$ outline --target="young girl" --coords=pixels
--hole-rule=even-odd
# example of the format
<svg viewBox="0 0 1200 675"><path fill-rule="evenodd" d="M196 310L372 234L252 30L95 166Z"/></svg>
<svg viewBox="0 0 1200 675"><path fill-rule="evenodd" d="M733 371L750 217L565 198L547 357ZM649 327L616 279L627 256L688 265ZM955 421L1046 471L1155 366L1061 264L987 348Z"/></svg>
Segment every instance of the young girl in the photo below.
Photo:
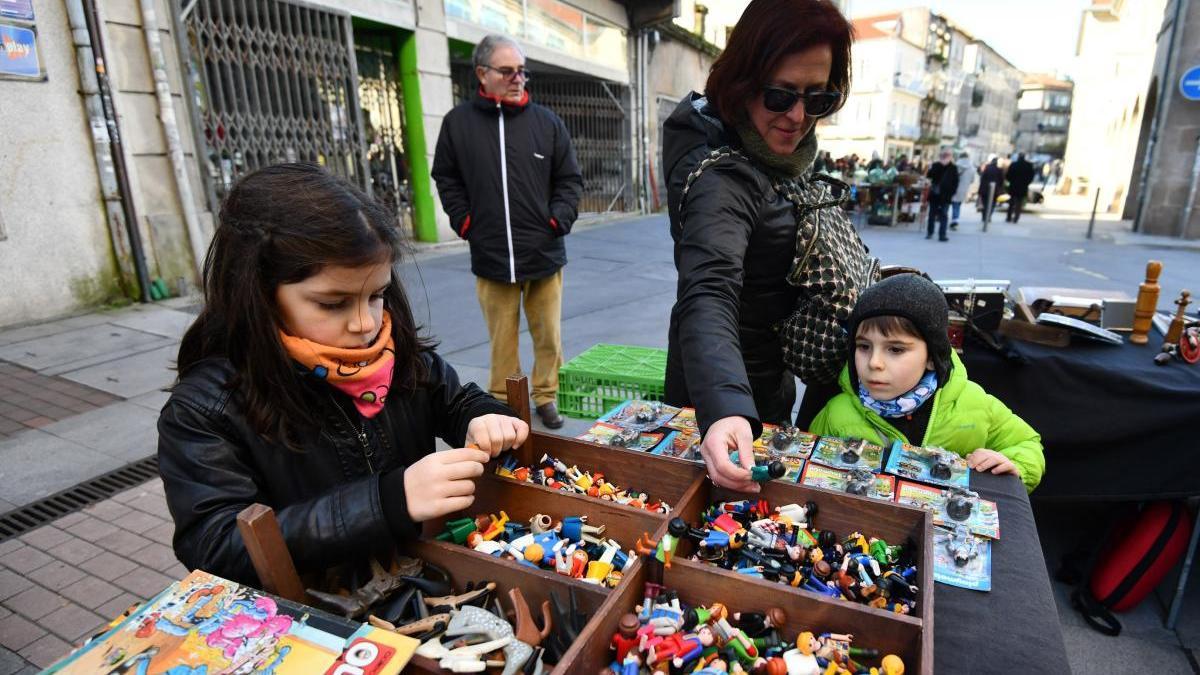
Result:
<svg viewBox="0 0 1200 675"><path fill-rule="evenodd" d="M816 434L872 440L889 446L896 440L921 446L938 446L965 456L970 467L978 471L1018 475L1030 492L1039 484L1046 466L1039 434L998 400L967 378L966 370L947 340L948 306L939 286L917 274L902 274L880 281L862 293L848 322L848 330L855 338L850 359L839 380L843 391L830 401L814 420L810 430Z"/></svg>
<svg viewBox="0 0 1200 675"><path fill-rule="evenodd" d="M482 474L484 461L525 441L529 428L511 410L472 384L461 384L454 370L419 337L404 291L393 275L402 242L392 214L351 185L313 164L280 164L241 178L226 198L204 269L205 304L183 339L178 358L179 379L159 417L159 465L175 526L174 549L183 564L255 586L258 582L235 522L239 511L256 502L273 507L295 565L302 574L333 571L341 584L355 586L369 577L367 561L416 536L420 522L466 508L473 502L474 478ZM435 435L456 449L435 453Z"/></svg>

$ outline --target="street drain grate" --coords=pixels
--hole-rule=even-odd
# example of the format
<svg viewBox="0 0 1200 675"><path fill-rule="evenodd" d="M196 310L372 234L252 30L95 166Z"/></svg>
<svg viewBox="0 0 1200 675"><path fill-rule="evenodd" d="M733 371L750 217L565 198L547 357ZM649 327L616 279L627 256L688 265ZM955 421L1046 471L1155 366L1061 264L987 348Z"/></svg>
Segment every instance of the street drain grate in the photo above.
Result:
<svg viewBox="0 0 1200 675"><path fill-rule="evenodd" d="M50 496L0 515L0 542L13 538L93 504L107 499L120 492L142 484L158 476L157 455L125 465L110 472L88 480Z"/></svg>

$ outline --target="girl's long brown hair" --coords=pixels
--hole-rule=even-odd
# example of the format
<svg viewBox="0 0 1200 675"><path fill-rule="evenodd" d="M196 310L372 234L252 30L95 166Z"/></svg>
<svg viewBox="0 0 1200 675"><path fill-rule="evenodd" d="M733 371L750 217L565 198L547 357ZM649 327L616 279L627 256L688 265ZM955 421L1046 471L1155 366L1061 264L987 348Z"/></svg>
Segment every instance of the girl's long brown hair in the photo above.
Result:
<svg viewBox="0 0 1200 675"><path fill-rule="evenodd" d="M241 393L248 423L261 436L297 448L303 435L314 430L317 420L299 374L278 337L282 324L275 298L277 286L302 281L329 266L357 267L388 259L394 264L400 259L404 241L392 213L357 188L315 164L295 163L269 166L243 177L235 184L222 205L218 225L207 254L203 272L204 300L202 311L183 337L178 357L178 372L181 379L200 361L213 357L229 359L236 374L229 387ZM420 353L431 345L420 338L401 282L394 273L392 284L384 291L384 306L391 316L396 361L392 395L411 391L425 375Z"/></svg>

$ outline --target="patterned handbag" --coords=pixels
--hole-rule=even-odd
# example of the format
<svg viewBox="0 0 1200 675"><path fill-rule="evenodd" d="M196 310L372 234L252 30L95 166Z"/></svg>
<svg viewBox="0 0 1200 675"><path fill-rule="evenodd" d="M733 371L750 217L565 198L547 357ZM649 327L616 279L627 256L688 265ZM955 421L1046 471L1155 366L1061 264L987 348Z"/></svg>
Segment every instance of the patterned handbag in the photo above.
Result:
<svg viewBox="0 0 1200 675"><path fill-rule="evenodd" d="M871 256L843 209L841 195L848 193L848 186L828 176L815 175L805 180L776 181L773 185L777 192L792 202L797 222L797 252L786 280L801 291L792 315L777 325L784 364L806 384L834 382L847 361L850 336L846 333L845 324L863 290L879 279L879 260ZM835 197L834 187L841 188Z"/></svg>
<svg viewBox="0 0 1200 675"><path fill-rule="evenodd" d="M849 186L825 175L815 175L805 179L772 181L773 189L792 203L797 223L796 253L787 277L788 282L801 290L796 306L789 317L774 327L780 338L784 365L806 383L827 383L835 380L848 357L848 338L844 325L855 305L860 292L879 279L879 261L871 256L841 206ZM711 152L687 177L681 193L680 214L690 188L706 168L726 158L750 161L745 155L727 146ZM841 188L835 197L834 187Z"/></svg>

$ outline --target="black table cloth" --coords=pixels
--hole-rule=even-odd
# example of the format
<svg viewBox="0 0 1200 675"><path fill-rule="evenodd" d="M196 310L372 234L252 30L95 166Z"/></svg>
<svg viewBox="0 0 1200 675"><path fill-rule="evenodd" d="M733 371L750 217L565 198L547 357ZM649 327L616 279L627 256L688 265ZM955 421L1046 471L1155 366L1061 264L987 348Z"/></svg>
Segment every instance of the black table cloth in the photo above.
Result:
<svg viewBox="0 0 1200 675"><path fill-rule="evenodd" d="M1152 331L1149 346L1111 345L1075 338L1069 347L1059 348L1012 340L1008 354L1001 354L982 345L969 342L963 359L969 377L1012 409L1041 434L1047 461L1045 478L1033 495L1035 499L1164 499L1200 495L1200 474L1195 465L1200 456L1200 364L1188 365L1176 359L1164 367L1152 363L1162 336Z"/></svg>
<svg viewBox="0 0 1200 675"><path fill-rule="evenodd" d="M981 592L935 583L934 595L935 673L1070 673L1056 607L1030 503L1023 484L1015 476L1000 476L971 472L971 487L983 498L997 502L1000 521L1000 540L992 543L992 591Z"/></svg>

